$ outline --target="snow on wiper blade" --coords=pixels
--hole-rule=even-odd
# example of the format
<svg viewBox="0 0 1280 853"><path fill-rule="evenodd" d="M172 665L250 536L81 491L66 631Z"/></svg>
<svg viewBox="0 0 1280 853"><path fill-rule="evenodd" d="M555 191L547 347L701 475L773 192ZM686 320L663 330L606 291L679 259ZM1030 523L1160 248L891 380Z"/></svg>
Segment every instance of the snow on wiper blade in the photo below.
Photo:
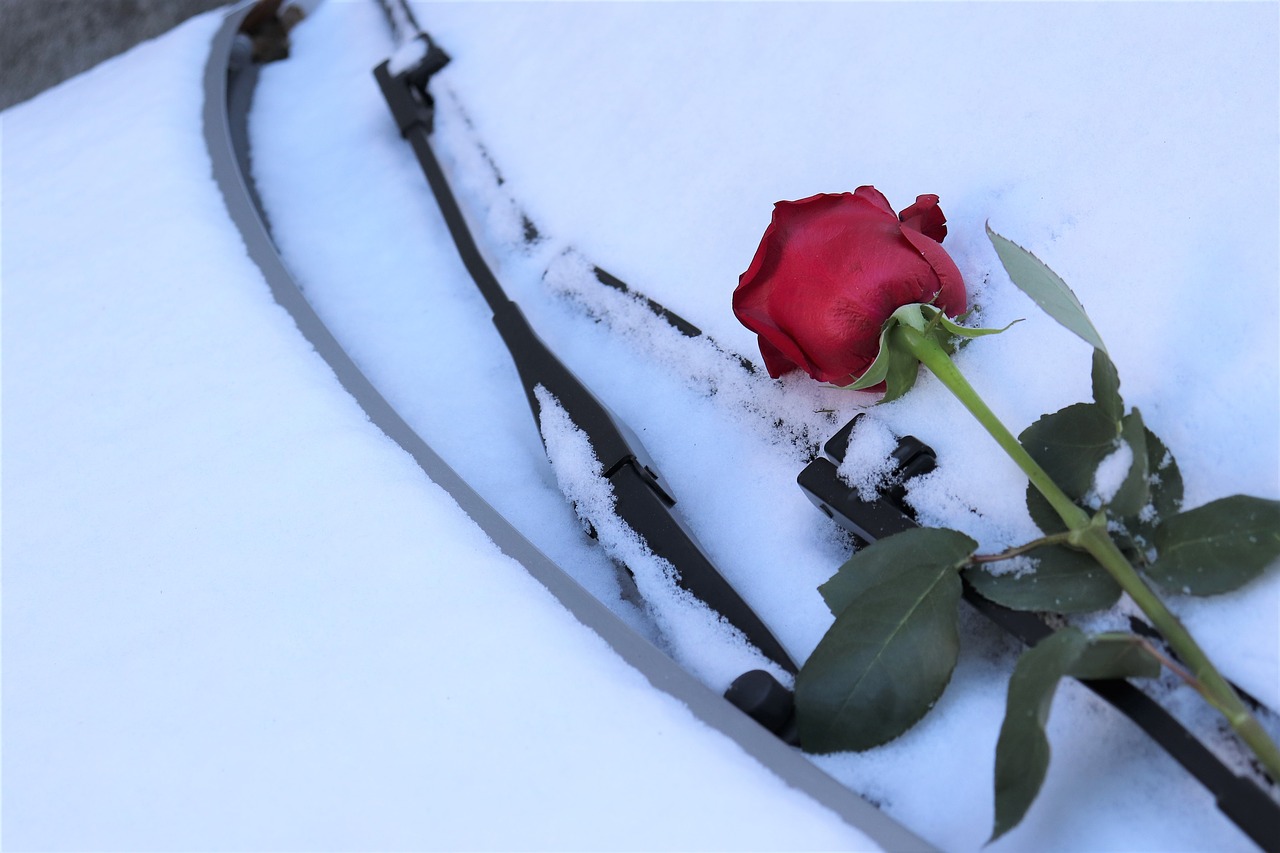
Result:
<svg viewBox="0 0 1280 853"><path fill-rule="evenodd" d="M661 481L656 465L632 430L602 403L560 360L536 334L516 304L508 298L479 251L430 143L435 104L426 89L427 80L448 58L424 35L427 49L420 64L393 75L386 61L373 71L401 134L410 141L466 268L493 312L494 322L515 363L536 421L542 423L544 408L536 389L544 388L566 412L569 419L585 433L615 492L617 515L640 536L653 553L673 565L676 582L724 618L787 674L798 668L771 631L723 577L674 510L675 499Z"/></svg>

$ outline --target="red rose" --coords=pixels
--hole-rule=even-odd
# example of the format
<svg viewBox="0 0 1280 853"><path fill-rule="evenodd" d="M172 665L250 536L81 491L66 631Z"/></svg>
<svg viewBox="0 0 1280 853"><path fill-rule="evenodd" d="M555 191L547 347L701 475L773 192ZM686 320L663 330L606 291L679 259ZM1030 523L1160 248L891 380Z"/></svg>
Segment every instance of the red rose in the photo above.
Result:
<svg viewBox="0 0 1280 853"><path fill-rule="evenodd" d="M758 334L760 350L771 377L800 368L819 381L850 385L869 367L877 355L882 325L896 309L909 303L933 303L952 318L965 310L966 293L960 272L940 244L947 231L937 195L919 195L915 203L896 216L886 198L872 186L860 186L854 193L821 194L797 201L777 202L770 224L747 271L743 273L733 297L734 313L743 324Z"/></svg>

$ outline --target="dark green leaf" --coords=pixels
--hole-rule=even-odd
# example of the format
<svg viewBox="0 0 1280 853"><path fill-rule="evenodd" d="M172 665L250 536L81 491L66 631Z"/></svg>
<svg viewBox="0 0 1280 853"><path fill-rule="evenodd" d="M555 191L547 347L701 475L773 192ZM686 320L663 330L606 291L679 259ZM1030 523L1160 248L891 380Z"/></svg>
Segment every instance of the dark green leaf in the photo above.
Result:
<svg viewBox="0 0 1280 853"><path fill-rule="evenodd" d="M1171 517L1178 512L1182 502L1183 484L1176 461L1156 435L1149 429L1144 429L1144 441L1146 448L1149 494L1148 502L1138 513L1121 519L1123 530L1118 531L1117 543L1133 564L1143 571L1156 559L1155 536L1161 519Z"/></svg>
<svg viewBox="0 0 1280 853"><path fill-rule="evenodd" d="M819 753L867 749L893 739L916 723L933 705L949 681L958 654L957 607L961 591L957 566L967 560L975 544L955 531L919 529L895 535L860 552L863 571L851 570L852 560L821 590L838 617L796 677L796 704L801 743L806 750ZM957 558L954 548L961 543L963 554ZM895 555L905 556L906 563L897 563Z"/></svg>
<svg viewBox="0 0 1280 853"><path fill-rule="evenodd" d="M1067 613L1093 612L1111 607L1118 599L1121 591L1118 585L1096 560L1086 553L1059 546L1044 546L1031 551L1026 555L1037 562L1033 571L1022 574L993 574L982 566L965 570L965 577L977 591L987 599L1015 610Z"/></svg>
<svg viewBox="0 0 1280 853"><path fill-rule="evenodd" d="M1105 406L1096 403L1074 405L1042 418L1022 433L1020 439L1028 451L1054 478L1069 496L1088 511L1081 501L1093 487L1098 464L1116 449L1114 430L1130 445L1135 459L1123 484L1113 497L1110 508L1115 517L1131 518L1130 529L1142 536L1144 522L1137 518L1151 502L1158 514L1162 508L1174 512L1181 499L1182 481L1172 457L1152 433L1143 426L1140 413L1136 410L1111 425ZM1055 510L1033 485L1027 484L1026 505L1031 518L1046 535L1065 531L1066 527ZM1098 373L1095 369L1095 395L1098 395Z"/></svg>
<svg viewBox="0 0 1280 853"><path fill-rule="evenodd" d="M1148 545L1153 545L1155 541L1155 532L1161 520L1171 517L1181 509L1184 488L1181 474L1173 455L1149 428L1145 432L1150 489L1149 510L1140 514L1136 520L1129 524L1130 529Z"/></svg>
<svg viewBox="0 0 1280 853"><path fill-rule="evenodd" d="M1026 491L1026 503L1031 518L1044 534L1049 535L1066 531L1067 527L1055 509L1033 484L1028 483Z"/></svg>
<svg viewBox="0 0 1280 853"><path fill-rule="evenodd" d="M1121 422L1124 412L1123 401L1119 392L1120 382L1117 370L1105 351L1096 348L1093 352L1092 381L1094 401L1110 419L1117 423Z"/></svg>
<svg viewBox="0 0 1280 853"><path fill-rule="evenodd" d="M818 588L833 615L838 616L867 590L881 583L892 582L902 574L944 566L957 568L965 565L977 548L977 543L963 533L943 528L913 528L880 540L860 550L844 563L828 581Z"/></svg>
<svg viewBox="0 0 1280 853"><path fill-rule="evenodd" d="M1087 316L1082 305L1062 279L1031 253L993 231L988 224L987 233L1011 281L1030 297L1051 317L1095 348L1104 352L1106 348L1100 336Z"/></svg>
<svg viewBox="0 0 1280 853"><path fill-rule="evenodd" d="M1072 499L1079 500L1091 489L1098 464L1115 449L1119 431L1117 425L1098 404L1079 403L1042 417L1021 433L1019 439L1028 452Z"/></svg>
<svg viewBox="0 0 1280 853"><path fill-rule="evenodd" d="M1155 677L1160 671L1160 663L1148 654L1140 638L1129 635L1101 635L1091 639L1075 628L1067 628L1050 636L1022 655L1010 680L1005 717L997 746L995 780L996 817L991 842L1005 834L1022 820L1038 793L1048 768L1050 748L1045 731L1053 698L1061 677L1070 675L1095 679L1129 677Z"/></svg>
<svg viewBox="0 0 1280 853"><path fill-rule="evenodd" d="M1252 580L1280 556L1280 502L1243 495L1234 495L1167 518L1157 529L1155 535L1158 558L1146 573L1167 589L1195 595L1213 595L1233 590Z"/></svg>
<svg viewBox="0 0 1280 853"><path fill-rule="evenodd" d="M1148 503L1150 496L1150 489L1148 475L1148 453L1146 445L1146 431L1139 411L1135 408L1130 414L1124 417L1122 423L1121 438L1130 446L1133 456L1133 461L1124 481L1110 501L1109 507L1115 516L1123 518L1137 515Z"/></svg>

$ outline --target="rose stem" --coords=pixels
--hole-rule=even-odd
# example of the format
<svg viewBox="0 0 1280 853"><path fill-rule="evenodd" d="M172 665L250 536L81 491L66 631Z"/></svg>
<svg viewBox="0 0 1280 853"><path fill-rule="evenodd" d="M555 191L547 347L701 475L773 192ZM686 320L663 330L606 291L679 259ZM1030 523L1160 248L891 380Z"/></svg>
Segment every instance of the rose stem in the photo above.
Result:
<svg viewBox="0 0 1280 853"><path fill-rule="evenodd" d="M1070 544L1070 533L1064 532L1042 537L995 554L971 556L969 562L974 564L992 563L1011 559L1042 547L1063 544Z"/></svg>
<svg viewBox="0 0 1280 853"><path fill-rule="evenodd" d="M930 336L908 325L899 325L893 332L911 353L932 372L970 412L1023 471L1069 527L1068 543L1086 550L1100 563L1147 616L1195 677L1205 688L1203 694L1208 702L1219 711L1261 762L1272 780L1280 782L1280 751L1184 626L1140 576L1108 534L1104 514L1100 513L1092 519L1065 494L993 413L964 377L944 349Z"/></svg>

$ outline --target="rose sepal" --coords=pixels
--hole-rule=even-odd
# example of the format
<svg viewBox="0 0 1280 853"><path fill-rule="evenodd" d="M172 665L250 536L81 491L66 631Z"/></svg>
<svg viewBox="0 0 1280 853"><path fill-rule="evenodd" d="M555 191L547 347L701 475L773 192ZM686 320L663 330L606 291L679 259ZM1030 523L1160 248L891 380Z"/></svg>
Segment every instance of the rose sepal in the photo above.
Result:
<svg viewBox="0 0 1280 853"><path fill-rule="evenodd" d="M1001 333L1021 320L1015 320L1002 328L979 328L962 326L950 318L937 306L926 303L912 303L898 307L882 325L877 355L870 366L852 383L843 387L849 390L862 390L886 383L886 392L881 402L888 402L902 396L913 386L920 361L893 330L906 325L932 338L949 351L953 349L951 339L957 337L968 339Z"/></svg>

